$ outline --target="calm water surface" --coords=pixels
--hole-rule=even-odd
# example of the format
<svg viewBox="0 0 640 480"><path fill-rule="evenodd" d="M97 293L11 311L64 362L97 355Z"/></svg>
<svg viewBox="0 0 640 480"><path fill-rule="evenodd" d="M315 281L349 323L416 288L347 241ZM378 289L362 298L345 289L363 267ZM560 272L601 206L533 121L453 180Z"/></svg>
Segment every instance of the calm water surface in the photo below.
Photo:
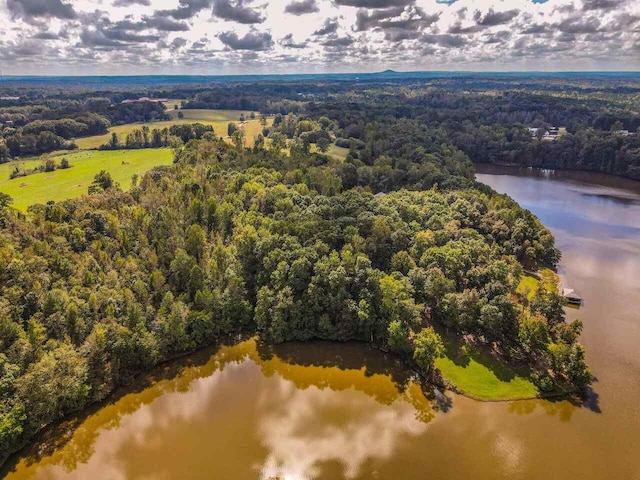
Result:
<svg viewBox="0 0 640 480"><path fill-rule="evenodd" d="M5 473L9 479L172 479L176 478L251 479L285 478L473 479L640 479L640 184L591 175L512 170L482 170L477 179L509 195L539 216L554 233L564 256L559 270L564 283L582 293L586 304L579 310L568 310L568 318L581 318L586 326L582 338L588 352L588 359L598 379L586 406L563 401L476 402L450 393L426 395L397 360L361 345L316 343L268 348L251 340L196 355L155 372L109 402L44 434L38 443L12 462Z"/></svg>

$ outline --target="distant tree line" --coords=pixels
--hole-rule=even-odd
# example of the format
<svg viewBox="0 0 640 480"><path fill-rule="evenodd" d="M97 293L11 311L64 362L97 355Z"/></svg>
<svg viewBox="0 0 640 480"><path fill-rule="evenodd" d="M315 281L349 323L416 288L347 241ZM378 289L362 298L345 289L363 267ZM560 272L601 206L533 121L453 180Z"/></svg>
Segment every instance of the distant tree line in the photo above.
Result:
<svg viewBox="0 0 640 480"><path fill-rule="evenodd" d="M399 97L383 92L368 91L366 97L345 96L345 101L308 104L305 115L317 119L323 116L337 122L335 145L352 148L366 153L368 145L374 145L377 140L372 132L375 127L378 135L385 129L373 126L404 122L406 128L413 123L432 132L440 132L448 144L454 145L468 155L472 162L522 165L539 167L587 170L614 174L640 180L640 115L633 100L625 98L611 100L611 104L595 98L590 100L517 92L506 92L500 95L470 94L454 94L437 90L422 92L407 92ZM565 126L568 132L555 140L540 140L531 134L527 127L547 128L551 125Z"/></svg>
<svg viewBox="0 0 640 480"><path fill-rule="evenodd" d="M151 129L146 125L127 134L124 142L121 142L116 133L112 133L110 140L98 148L102 150L135 149L149 148L176 147L191 140L203 138L207 134L212 136L214 132L213 127L197 123L191 124L182 124L174 125L160 129L155 128Z"/></svg>
<svg viewBox="0 0 640 480"><path fill-rule="evenodd" d="M438 78L367 76L357 81L315 80L268 81L256 83L231 82L206 86L200 85L140 90L140 95L186 98L182 108L217 108L259 111L265 114L293 114L317 119L322 116L339 121L339 129L331 140L341 147L363 150L367 140L364 126L373 122L409 120L447 133L449 142L464 151L475 162L511 163L552 168L570 168L600 171L638 179L637 131L640 126L640 103L637 98L640 85L636 78L617 75L608 77L572 74L568 75L538 75L528 78L515 75L475 75ZM65 120L58 125L36 123L23 134L35 135L44 129L63 139L78 137L84 128L71 122L87 123L86 115L99 115L112 125L167 118L162 105L153 102L119 103L137 92L93 92L66 90L51 86L30 92L12 105L0 108L0 124L9 119L14 125L3 136L13 135L15 129L36 121ZM38 148L35 137L12 141L9 153L0 146L0 159L55 148L65 148L54 138L42 138ZM526 137L526 127L546 128L551 125L567 128L568 135L558 142L537 142L530 136ZM622 130L630 131L628 138L615 133Z"/></svg>
<svg viewBox="0 0 640 480"><path fill-rule="evenodd" d="M452 143L462 150L475 162L500 164L519 165L548 168L587 170L612 174L640 180L640 134L623 134L618 131L607 131L592 129L582 129L574 134L569 133L551 141L534 139L526 128L518 127L506 127L498 128L467 126L459 130L451 132Z"/></svg>
<svg viewBox="0 0 640 480"><path fill-rule="evenodd" d="M113 105L107 100L95 100L82 103L77 101L59 102L53 106L41 105L16 106L0 108L0 163L19 156L32 155L77 148L73 138L105 134L110 126L115 124L166 119L164 107L159 103L145 102Z"/></svg>
<svg viewBox="0 0 640 480"><path fill-rule="evenodd" d="M42 131L37 134L23 134L19 129L17 132L4 138L4 149L0 144L0 161L9 161L11 157L17 157L25 155L36 155L51 152L57 150L69 150L76 149L77 145L73 141L65 139L49 131Z"/></svg>

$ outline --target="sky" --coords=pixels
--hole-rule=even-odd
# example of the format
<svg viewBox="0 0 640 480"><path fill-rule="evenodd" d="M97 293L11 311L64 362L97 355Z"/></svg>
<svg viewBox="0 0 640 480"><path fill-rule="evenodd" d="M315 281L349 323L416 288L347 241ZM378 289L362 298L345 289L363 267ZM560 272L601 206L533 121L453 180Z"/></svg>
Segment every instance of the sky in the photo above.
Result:
<svg viewBox="0 0 640 480"><path fill-rule="evenodd" d="M401 71L459 70L486 71L577 71L601 70L640 71L640 0L236 0L0 0L0 73L4 75L93 75L192 74L196 75L372 72L390 69Z"/></svg>

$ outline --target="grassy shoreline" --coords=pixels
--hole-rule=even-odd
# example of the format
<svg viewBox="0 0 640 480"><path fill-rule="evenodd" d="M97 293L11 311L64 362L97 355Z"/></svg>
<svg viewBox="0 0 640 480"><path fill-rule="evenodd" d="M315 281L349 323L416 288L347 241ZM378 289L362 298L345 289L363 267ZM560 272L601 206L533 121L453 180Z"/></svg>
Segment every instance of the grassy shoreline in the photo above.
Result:
<svg viewBox="0 0 640 480"><path fill-rule="evenodd" d="M543 392L530 380L531 371L527 368L513 365L508 362L499 360L484 347L465 344L443 331L439 331L445 345L445 357L436 359L435 364L448 384L447 386L462 395L480 401L508 401L565 396L572 392L561 391ZM541 287L548 292L558 292L559 286L558 275L547 267L536 272L524 272L515 293L531 301Z"/></svg>

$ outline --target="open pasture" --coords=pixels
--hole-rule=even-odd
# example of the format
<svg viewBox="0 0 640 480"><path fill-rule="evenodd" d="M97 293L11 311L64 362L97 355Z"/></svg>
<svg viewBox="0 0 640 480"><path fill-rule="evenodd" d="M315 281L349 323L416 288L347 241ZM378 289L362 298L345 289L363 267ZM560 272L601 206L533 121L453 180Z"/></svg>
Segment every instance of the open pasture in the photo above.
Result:
<svg viewBox="0 0 640 480"><path fill-rule="evenodd" d="M14 199L13 206L24 212L30 205L52 201L60 201L87 194L88 187L96 174L102 170L109 172L115 181L125 190L131 188L131 179L134 174L141 175L156 165L167 165L173 163L173 152L169 149L143 149L139 150L95 151L81 151L56 157L56 163L63 157L69 160L71 167L67 169L57 169L51 172L41 172L9 180L9 173L15 168L15 161L0 165L0 191L9 195ZM30 169L42 163L42 159L33 159L20 162L21 168Z"/></svg>
<svg viewBox="0 0 640 480"><path fill-rule="evenodd" d="M116 133L122 143L132 130L140 129L144 124L151 129L160 129L179 124L201 123L212 126L216 135L226 138L228 122L234 122L239 126L244 129L247 146L253 146L254 138L263 130L256 112L255 119L249 119L251 111L186 109L173 110L173 106L166 112L171 116L171 120L142 123L137 123L114 126L110 128L107 134L81 138L76 139L76 143L81 150L95 149L108 142L112 133ZM248 120L242 124L239 120L242 113ZM179 118L179 113L183 114L183 118ZM271 117L268 122L272 122Z"/></svg>

